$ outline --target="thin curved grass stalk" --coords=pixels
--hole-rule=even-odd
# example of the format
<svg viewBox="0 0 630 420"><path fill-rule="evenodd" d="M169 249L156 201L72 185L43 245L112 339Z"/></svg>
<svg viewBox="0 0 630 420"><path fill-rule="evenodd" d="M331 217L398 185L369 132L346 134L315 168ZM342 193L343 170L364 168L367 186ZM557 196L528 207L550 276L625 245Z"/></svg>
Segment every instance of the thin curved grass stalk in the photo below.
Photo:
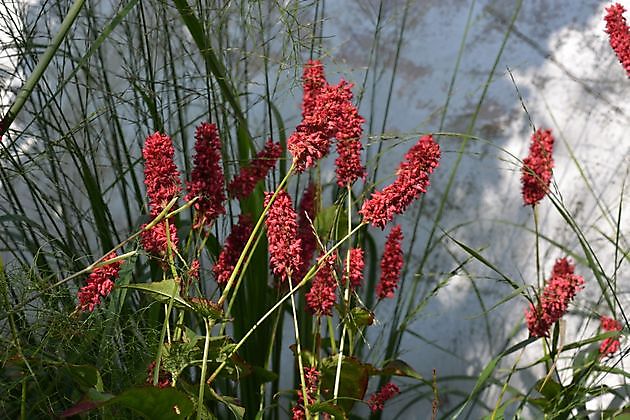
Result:
<svg viewBox="0 0 630 420"><path fill-rule="evenodd" d="M490 420L495 420L497 417L497 413L501 405L502 400L508 387L508 385L512 376L515 371L518 364L525 350L524 346L516 359L510 371L498 398L493 411L491 415Z"/></svg>
<svg viewBox="0 0 630 420"><path fill-rule="evenodd" d="M300 379L303 396L303 405L305 412L305 418L310 420L310 414L308 406L308 400L309 394L306 385L305 377L300 338L298 322L294 296L293 282L289 275L288 283L289 283L293 325L296 342L296 349Z"/></svg>

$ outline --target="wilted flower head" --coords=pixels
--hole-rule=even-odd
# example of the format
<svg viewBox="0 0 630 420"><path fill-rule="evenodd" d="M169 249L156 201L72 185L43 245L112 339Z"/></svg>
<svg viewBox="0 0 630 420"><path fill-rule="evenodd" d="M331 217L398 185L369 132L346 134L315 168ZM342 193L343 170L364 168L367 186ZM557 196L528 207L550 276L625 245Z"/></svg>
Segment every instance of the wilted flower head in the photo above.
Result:
<svg viewBox="0 0 630 420"><path fill-rule="evenodd" d="M619 60L629 77L630 77L630 30L623 15L625 9L620 3L616 3L605 9L607 13L605 17L606 23L606 32L609 36L610 45L615 52Z"/></svg>
<svg viewBox="0 0 630 420"><path fill-rule="evenodd" d="M405 154L405 160L400 166L397 172L397 179L390 185L386 187L381 191L376 191L372 194L370 199L365 201L359 213L363 216L363 220L377 227L383 228L397 214L402 214L407 208L420 194L425 193L429 184L429 176L438 165L440 157L440 148L431 135L427 135L420 138L418 142Z"/></svg>
<svg viewBox="0 0 630 420"><path fill-rule="evenodd" d="M614 337L609 337L603 340L599 348L599 352L601 356L611 355L619 351L621 344L619 339L619 335ZM616 331L620 333L623 329L623 325L618 321L612 318L607 317L602 315L600 318L601 327L603 331L608 332Z"/></svg>
<svg viewBox="0 0 630 420"><path fill-rule="evenodd" d="M198 195L199 199L193 205L196 211L194 228L198 228L210 224L220 215L226 213L223 203L226 199L224 189L224 177L220 162L221 156L220 152L221 144L217 132L216 125L203 122L197 127L195 135L195 155L193 159L194 165L191 175L191 179L187 184L188 193L185 198L188 202Z"/></svg>
<svg viewBox="0 0 630 420"><path fill-rule="evenodd" d="M248 166L241 168L239 175L234 178L229 184L228 189L230 196L236 198L241 199L250 195L259 181L263 180L269 171L274 167L277 160L281 155L282 151L279 143L275 143L271 140L268 140L263 148L249 164Z"/></svg>
<svg viewBox="0 0 630 420"><path fill-rule="evenodd" d="M172 199L180 193L181 189L179 176L179 172L174 162L174 150L171 138L169 136L156 132L146 138L143 150L145 183L149 202L150 214L155 217L159 214Z"/></svg>
<svg viewBox="0 0 630 420"><path fill-rule="evenodd" d="M78 309L83 312L88 311L92 312L101 302L101 297L107 297L111 292L114 286L114 280L118 277L119 271L122 261L116 261L96 268L89 274L86 285L80 288L77 295L79 302ZM102 260L105 262L116 257L116 253L110 253Z"/></svg>
<svg viewBox="0 0 630 420"><path fill-rule="evenodd" d="M535 205L547 195L552 176L552 169L554 165L552 156L554 140L550 130L546 130L538 129L532 136L529 154L523 161L523 165L521 170L522 192L524 205Z"/></svg>
<svg viewBox="0 0 630 420"><path fill-rule="evenodd" d="M274 274L283 282L298 272L301 266L301 242L297 234L297 228L296 215L289 194L284 190L280 190L269 209L265 223L267 228L268 248L270 263ZM267 206L274 194L270 192L265 192L265 200L264 205Z"/></svg>
<svg viewBox="0 0 630 420"><path fill-rule="evenodd" d="M240 215L238 223L233 227L231 232L226 239L225 244L213 268L215 279L220 286L226 285L247 242L253 230L253 224L250 217L246 215Z"/></svg>
<svg viewBox="0 0 630 420"><path fill-rule="evenodd" d="M379 299L394 297L394 291L397 287L400 277L403 264L403 252L401 247L403 236L400 225L396 225L392 229L387 239L385 246L385 250L382 257L380 265L381 269L381 277L376 289L376 294Z"/></svg>
<svg viewBox="0 0 630 420"><path fill-rule="evenodd" d="M399 394L400 392L399 388L394 384L390 382L383 386L377 393L373 394L367 402L372 412L383 411L385 402Z"/></svg>
<svg viewBox="0 0 630 420"><path fill-rule="evenodd" d="M306 295L306 303L310 312L318 316L332 316L332 309L336 300L336 295L337 283L334 277L334 272L336 256L333 252L321 262L321 266L316 274L309 291Z"/></svg>
<svg viewBox="0 0 630 420"><path fill-rule="evenodd" d="M584 281L581 276L574 274L574 265L566 258L562 258L557 260L552 271L552 276L547 281L545 287L537 305L535 306L531 304L525 315L530 335L534 337L548 337L550 328L553 324L562 318L566 312L569 304L574 298L578 291L583 288Z"/></svg>

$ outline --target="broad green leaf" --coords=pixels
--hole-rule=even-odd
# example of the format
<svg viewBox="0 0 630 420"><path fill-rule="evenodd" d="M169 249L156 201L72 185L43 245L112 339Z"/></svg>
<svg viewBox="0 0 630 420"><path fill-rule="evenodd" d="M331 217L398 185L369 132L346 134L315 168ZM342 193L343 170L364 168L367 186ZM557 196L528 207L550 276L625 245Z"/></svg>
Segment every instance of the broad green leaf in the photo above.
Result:
<svg viewBox="0 0 630 420"><path fill-rule="evenodd" d="M546 399L550 401L557 397L562 391L563 387L552 379L543 378L536 382L535 388L539 393L543 395Z"/></svg>
<svg viewBox="0 0 630 420"><path fill-rule="evenodd" d="M245 408L241 406L236 398L217 394L212 387L206 387L209 397L210 397L224 404L236 418L236 419L241 420L244 418L245 412Z"/></svg>
<svg viewBox="0 0 630 420"><path fill-rule="evenodd" d="M369 373L374 370L373 366L360 362L357 358L344 356L342 360L342 365L339 386L339 397L344 399L338 400L338 404L346 412L350 412L355 403L355 400L362 400L365 395L369 378ZM338 357L336 356L330 356L321 361L321 390L326 399L330 400L333 398L333 394Z"/></svg>
<svg viewBox="0 0 630 420"><path fill-rule="evenodd" d="M103 382L99 371L96 367L89 365L66 365L64 369L81 388L86 389L93 388L99 392L103 392Z"/></svg>
<svg viewBox="0 0 630 420"><path fill-rule="evenodd" d="M319 402L308 406L308 408L311 414L316 413L326 413L332 415L337 420L347 420L348 418L343 408L338 405L333 404L329 402Z"/></svg>
<svg viewBox="0 0 630 420"><path fill-rule="evenodd" d="M382 374L388 376L397 376L408 377L424 381L423 377L418 373L409 365L405 362L401 360L397 359L389 362L384 366L382 370Z"/></svg>
<svg viewBox="0 0 630 420"><path fill-rule="evenodd" d="M108 401L107 404L118 404L133 410L149 419L173 420L186 418L193 412L193 403L187 395L180 391L174 388L160 388L149 386L132 388L125 391L116 397Z"/></svg>

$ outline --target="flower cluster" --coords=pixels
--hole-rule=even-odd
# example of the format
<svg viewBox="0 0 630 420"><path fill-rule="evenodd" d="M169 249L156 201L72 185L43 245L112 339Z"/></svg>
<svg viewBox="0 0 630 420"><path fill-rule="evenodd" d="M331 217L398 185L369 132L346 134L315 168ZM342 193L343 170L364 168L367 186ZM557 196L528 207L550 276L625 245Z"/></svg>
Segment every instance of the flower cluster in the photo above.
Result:
<svg viewBox="0 0 630 420"><path fill-rule="evenodd" d="M307 393L307 405L313 404L316 400L316 396L319 383L319 379L320 373L313 367L304 367L304 376ZM301 389L297 391L298 399L296 406L293 407L292 412L292 420L302 420L306 418L306 415L304 405L304 397Z"/></svg>
<svg viewBox="0 0 630 420"><path fill-rule="evenodd" d="M172 247L176 249L179 243L176 226L169 221L168 228L169 230L169 234L167 238L166 225L166 221L162 220L150 229L144 230L141 233L141 243L143 248L150 254L163 258L167 256L167 253L169 240ZM146 223L141 228L143 229L146 227Z"/></svg>
<svg viewBox="0 0 630 420"><path fill-rule="evenodd" d="M537 307L531 304L525 315L530 335L534 337L548 337L550 328L553 324L562 318L566 312L569 304L574 298L578 291L582 289L584 284L584 280L581 276L574 274L574 266L567 258L557 259L553 268L551 278L547 280L546 285L540 298Z"/></svg>
<svg viewBox="0 0 630 420"><path fill-rule="evenodd" d="M420 194L425 193L429 184L429 176L438 165L440 157L440 148L431 135L427 135L420 138L418 142L405 154L405 160L398 169L397 178L392 184L386 187L381 191L376 191L372 194L370 199L364 202L359 213L363 216L363 220L377 227L384 228L386 224L393 219L396 214L402 214L406 209Z"/></svg>
<svg viewBox="0 0 630 420"><path fill-rule="evenodd" d="M172 382L172 374L160 368L160 370L156 387L161 388L166 388L171 386ZM154 373L156 362L152 361L147 368L147 376L146 383L152 385L153 385Z"/></svg>
<svg viewBox="0 0 630 420"><path fill-rule="evenodd" d="M397 225L392 228L385 245L385 249L380 263L381 271L380 282L377 284L376 293L379 299L394 297L394 291L397 287L403 265L403 252L401 246L403 235L400 225Z"/></svg>
<svg viewBox="0 0 630 420"><path fill-rule="evenodd" d="M352 103L352 94L351 89L353 85L343 80L336 85L329 85L325 80L321 63L317 61L309 61L304 69L303 80L304 92L302 121L287 141L287 148L293 157L296 170L300 173L312 166L329 152L331 138L337 138L337 148L339 155L337 162L337 169L338 185L343 186L350 185L365 174L365 169L361 163L360 155L362 148L361 142L363 118L358 114L358 110Z"/></svg>
<svg viewBox="0 0 630 420"><path fill-rule="evenodd" d="M365 264L364 257L364 250L360 248L352 248L349 252L349 256L344 269L347 270L349 265L349 270L346 274L344 278L344 283L349 280L349 283L352 288L356 288L360 287L363 281L363 272Z"/></svg>
<svg viewBox="0 0 630 420"><path fill-rule="evenodd" d="M367 402L372 412L383 411L385 402L399 394L400 392L399 388L394 384L390 382L385 385L376 393L371 396Z"/></svg>
<svg viewBox="0 0 630 420"><path fill-rule="evenodd" d="M299 282L307 272L314 255L317 248L317 239L313 231L312 223L314 223L316 212L316 192L315 185L310 183L303 193L299 208L298 223L298 237L301 241L301 268L295 276L294 282Z"/></svg>
<svg viewBox="0 0 630 420"><path fill-rule="evenodd" d="M320 316L332 316L332 309L336 300L336 295L337 283L334 277L336 255L333 253L320 262L321 265L312 283L310 291L305 295L306 303L310 313Z"/></svg>
<svg viewBox="0 0 630 420"><path fill-rule="evenodd" d="M614 337L609 337L602 341L600 345L599 350L600 355L604 356L611 355L619 351L621 344L618 336ZM603 331L608 332L614 331L621 332L623 329L622 323L614 319L602 315L600 318L600 324Z"/></svg>
<svg viewBox="0 0 630 420"><path fill-rule="evenodd" d="M279 277L281 283L290 278L294 273L298 273L301 267L301 241L298 237L297 230L296 214L293 208L290 196L284 189L278 192L274 201L269 208L266 221L268 244L268 250L272 269L275 276ZM264 203L265 207L268 205L274 193L265 192L265 198Z"/></svg>
<svg viewBox="0 0 630 420"><path fill-rule="evenodd" d="M225 242L224 246L215 264L212 269L217 283L221 286L226 285L245 246L253 230L253 224L249 216L244 215L240 215L238 223L233 227Z"/></svg>
<svg viewBox="0 0 630 420"><path fill-rule="evenodd" d="M281 147L279 143L275 143L271 140L267 140L264 147L246 167L241 168L240 174L233 179L228 186L228 190L230 197L242 199L250 195L256 186L256 184L264 178L270 170L274 167L277 160L281 155L282 151Z"/></svg>
<svg viewBox="0 0 630 420"><path fill-rule="evenodd" d="M607 13L605 17L606 23L606 32L609 36L610 45L615 52L620 62L627 73L628 77L630 77L630 28L627 24L623 14L626 10L621 4L617 3L605 9Z"/></svg>
<svg viewBox="0 0 630 420"><path fill-rule="evenodd" d="M545 130L539 129L532 135L529 155L523 161L523 165L521 169L522 194L524 205L535 205L547 195L552 176L552 169L554 165L552 156L554 140L550 130Z"/></svg>
<svg viewBox="0 0 630 420"><path fill-rule="evenodd" d="M142 153L144 160L144 173L146 189L149 202L150 214L154 217L158 215L173 198L179 194L181 190L180 181L180 174L174 162L174 150L171 138L169 136L156 132L146 138Z"/></svg>
<svg viewBox="0 0 630 420"><path fill-rule="evenodd" d="M200 197L194 204L196 214L195 229L211 224L219 215L226 213L223 203L226 199L224 189L224 177L220 162L221 156L220 151L221 145L218 135L216 125L208 123L202 123L197 127L195 135L195 155L193 159L194 167L191 173L191 179L187 184L188 193L185 198L188 202L195 197Z"/></svg>
<svg viewBox="0 0 630 420"><path fill-rule="evenodd" d="M78 297L79 303L78 307L80 311L88 311L92 312L100 303L102 297L107 297L111 292L114 286L114 281L118 276L120 267L122 264L121 260L97 267L89 274L86 285L80 288L78 292ZM116 253L110 253L102 260L106 262L116 257Z"/></svg>

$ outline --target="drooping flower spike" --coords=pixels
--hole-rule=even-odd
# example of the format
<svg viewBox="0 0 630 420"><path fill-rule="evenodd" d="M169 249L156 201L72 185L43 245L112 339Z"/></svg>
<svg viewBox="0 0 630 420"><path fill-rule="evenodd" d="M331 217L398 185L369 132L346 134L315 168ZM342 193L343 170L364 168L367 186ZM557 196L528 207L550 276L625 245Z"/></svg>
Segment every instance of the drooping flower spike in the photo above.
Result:
<svg viewBox="0 0 630 420"><path fill-rule="evenodd" d="M605 9L607 13L605 17L606 23L606 32L609 36L609 41L612 48L615 52L621 64L630 78L630 28L628 25L624 16L625 9L620 3L616 3Z"/></svg>
<svg viewBox="0 0 630 420"><path fill-rule="evenodd" d="M253 229L253 224L250 217L245 215L240 215L238 223L233 227L231 232L226 239L225 244L213 268L213 272L217 283L221 286L226 285L249 238Z"/></svg>
<svg viewBox="0 0 630 420"><path fill-rule="evenodd" d="M574 274L574 266L567 258L557 259L554 265L551 276L548 280L537 305L535 306L531 304L526 312L525 316L530 335L534 337L549 337L549 331L553 324L561 319L567 311L569 303L573 300L579 290L583 288L584 284L584 280L581 276Z"/></svg>
<svg viewBox="0 0 630 420"><path fill-rule="evenodd" d="M86 285L80 288L77 295L79 302L78 309L83 312L88 311L92 312L101 302L101 297L107 297L111 292L114 286L114 281L118 276L122 261L116 261L96 268L89 274ZM105 262L116 257L116 253L110 253L102 260Z"/></svg>
<svg viewBox="0 0 630 420"><path fill-rule="evenodd" d="M385 248L380 264L381 270L380 280L376 288L376 294L379 299L392 298L399 282L404 261L403 258L403 253L401 245L403 240L403 235L400 225L396 225L392 229L386 241Z"/></svg>
<svg viewBox="0 0 630 420"><path fill-rule="evenodd" d="M440 157L440 148L431 135L421 136L417 143L411 148L405 156L405 161L398 167L397 178L393 183L382 190L373 192L370 199L364 202L360 211L364 221L383 229L388 222L392 221L396 214L402 214L413 201L426 191L429 185L429 176L438 165Z"/></svg>
<svg viewBox="0 0 630 420"><path fill-rule="evenodd" d="M383 411L385 402L394 397L400 393L399 387L390 382L385 385L376 393L371 396L367 402L372 412Z"/></svg>
<svg viewBox="0 0 630 420"><path fill-rule="evenodd" d="M281 155L282 151L279 143L275 143L271 140L268 140L263 148L249 164L248 166L241 168L240 173L232 180L228 186L229 195L233 198L242 199L250 195L253 191L257 183L265 178L270 170L274 167L276 162Z"/></svg>

